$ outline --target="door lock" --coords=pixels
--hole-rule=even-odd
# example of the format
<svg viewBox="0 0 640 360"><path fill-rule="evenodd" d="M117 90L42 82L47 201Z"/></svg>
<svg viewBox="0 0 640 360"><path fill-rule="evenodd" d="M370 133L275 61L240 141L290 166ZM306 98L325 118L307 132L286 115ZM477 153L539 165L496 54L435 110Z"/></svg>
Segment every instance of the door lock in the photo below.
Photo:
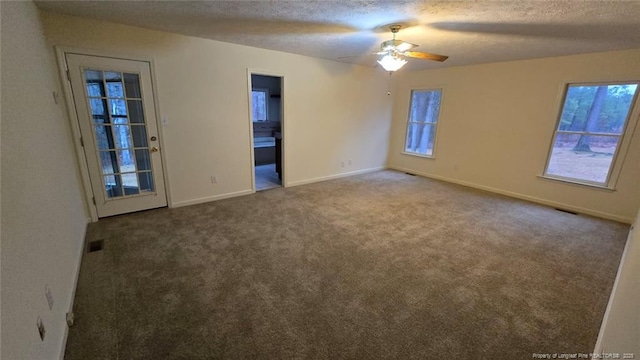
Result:
<svg viewBox="0 0 640 360"><path fill-rule="evenodd" d="M157 139L157 137L155 136L151 136L150 140L152 141L156 141Z"/></svg>
<svg viewBox="0 0 640 360"><path fill-rule="evenodd" d="M157 152L160 150L156 147L152 147L151 150L151 152Z"/></svg>

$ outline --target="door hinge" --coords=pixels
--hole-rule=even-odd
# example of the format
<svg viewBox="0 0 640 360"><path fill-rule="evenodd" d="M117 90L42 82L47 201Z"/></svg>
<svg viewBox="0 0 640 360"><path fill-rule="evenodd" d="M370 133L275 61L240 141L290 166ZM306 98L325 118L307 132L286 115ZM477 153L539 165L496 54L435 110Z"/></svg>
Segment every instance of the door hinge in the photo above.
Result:
<svg viewBox="0 0 640 360"><path fill-rule="evenodd" d="M92 197L92 201L95 206L96 204L95 197Z"/></svg>
<svg viewBox="0 0 640 360"><path fill-rule="evenodd" d="M81 147L84 147L84 144L83 137L80 137L80 141Z"/></svg>
<svg viewBox="0 0 640 360"><path fill-rule="evenodd" d="M70 78L70 74L69 70L66 70L66 76L68 81L70 82L71 80Z"/></svg>

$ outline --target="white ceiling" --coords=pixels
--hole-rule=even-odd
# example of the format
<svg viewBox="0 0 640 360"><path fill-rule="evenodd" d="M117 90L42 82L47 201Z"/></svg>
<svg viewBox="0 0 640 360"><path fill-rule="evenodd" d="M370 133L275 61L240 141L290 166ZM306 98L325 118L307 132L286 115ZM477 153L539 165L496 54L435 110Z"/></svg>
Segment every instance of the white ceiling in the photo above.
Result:
<svg viewBox="0 0 640 360"><path fill-rule="evenodd" d="M337 59L342 56L371 53L377 51L380 42L392 38L387 25L399 23L405 26L397 38L420 45L416 50L451 56L444 64L412 58L405 69L421 69L624 49L640 48L640 1L597 1L577 0L555 1L526 0L498 1L295 1L274 0L245 1L35 1L38 7L44 10L159 30L315 57L375 66L376 55L358 56L345 59Z"/></svg>

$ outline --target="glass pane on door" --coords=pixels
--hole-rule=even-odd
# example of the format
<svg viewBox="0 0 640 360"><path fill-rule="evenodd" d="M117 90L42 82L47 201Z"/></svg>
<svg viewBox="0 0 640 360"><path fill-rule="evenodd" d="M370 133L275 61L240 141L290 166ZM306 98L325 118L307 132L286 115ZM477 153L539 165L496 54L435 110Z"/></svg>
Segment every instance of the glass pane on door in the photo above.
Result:
<svg viewBox="0 0 640 360"><path fill-rule="evenodd" d="M103 182L106 199L121 198L155 191L152 179L152 170L147 138L148 133L141 95L140 79L138 74L88 69L83 72L86 87L88 104L94 121L94 138L103 176Z"/></svg>

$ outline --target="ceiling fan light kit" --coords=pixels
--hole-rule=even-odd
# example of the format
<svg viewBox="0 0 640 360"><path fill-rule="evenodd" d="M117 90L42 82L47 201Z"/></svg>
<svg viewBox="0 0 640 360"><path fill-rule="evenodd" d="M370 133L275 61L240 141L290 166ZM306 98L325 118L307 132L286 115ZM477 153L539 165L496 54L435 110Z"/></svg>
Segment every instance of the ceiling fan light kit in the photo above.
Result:
<svg viewBox="0 0 640 360"><path fill-rule="evenodd" d="M381 59L377 61L385 70L389 72L393 72L398 70L407 63L407 61L398 57L397 55L395 56L392 54L385 54Z"/></svg>
<svg viewBox="0 0 640 360"><path fill-rule="evenodd" d="M393 35L393 39L382 42L378 55L383 56L377 61L387 72L393 72L398 70L408 62L403 57L417 58L442 62L448 58L447 56L411 51L410 50L418 46L418 45L396 39L396 35L402 27L399 25L391 25L390 30Z"/></svg>

